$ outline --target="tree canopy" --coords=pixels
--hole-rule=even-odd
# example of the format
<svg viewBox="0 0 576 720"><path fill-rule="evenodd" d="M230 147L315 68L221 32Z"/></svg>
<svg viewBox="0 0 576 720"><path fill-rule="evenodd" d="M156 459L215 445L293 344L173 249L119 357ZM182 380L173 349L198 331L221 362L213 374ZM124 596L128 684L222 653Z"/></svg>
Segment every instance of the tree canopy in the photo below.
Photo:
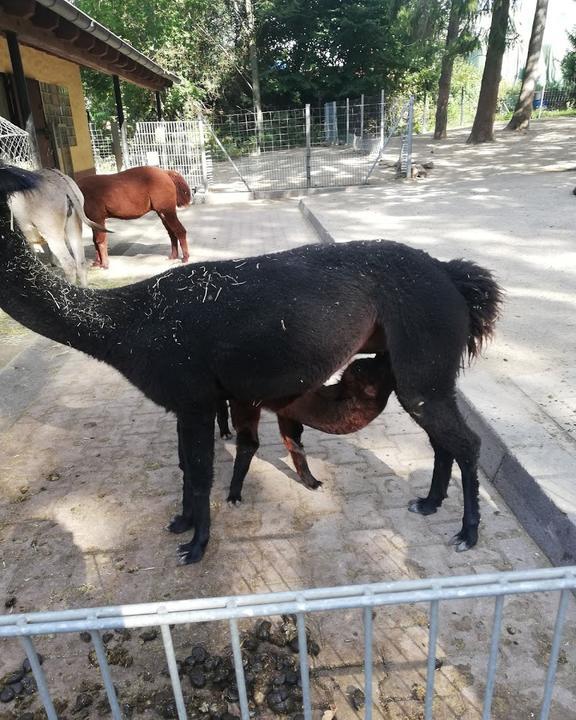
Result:
<svg viewBox="0 0 576 720"><path fill-rule="evenodd" d="M438 79L450 0L252 0L263 105L267 110L362 94L377 94L382 87L389 92L432 90ZM232 112L253 107L245 0L123 0L78 0L79 7L166 68L179 75L184 81L166 93L165 108L167 118L188 112L199 103L226 112ZM101 122L115 116L110 77L84 70L85 87L92 119ZM123 82L123 93L128 119L145 119L154 115L151 93Z"/></svg>
<svg viewBox="0 0 576 720"><path fill-rule="evenodd" d="M562 72L564 80L568 83L576 83L576 27L572 33L568 33L568 37L572 48L572 50L566 54L562 61Z"/></svg>

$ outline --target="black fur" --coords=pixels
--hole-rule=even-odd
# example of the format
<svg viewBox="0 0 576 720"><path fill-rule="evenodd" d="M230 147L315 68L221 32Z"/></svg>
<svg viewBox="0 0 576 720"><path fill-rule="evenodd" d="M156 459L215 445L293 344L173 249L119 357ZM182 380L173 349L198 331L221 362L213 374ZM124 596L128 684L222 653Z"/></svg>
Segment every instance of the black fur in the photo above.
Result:
<svg viewBox="0 0 576 720"><path fill-rule="evenodd" d="M358 351L388 353L400 403L427 432L435 452L434 472L428 497L411 502L410 509L425 514L435 511L445 495L454 458L461 468L464 494L463 527L454 540L460 550L476 544L479 519L477 468L479 440L465 424L455 403L455 381L464 352L476 352L480 341L491 333L499 302L499 290L488 272L467 264L468 281L464 280L462 263L441 263L424 252L397 243L381 241L299 247L285 252L234 261L221 261L183 266L129 286L103 291L77 288L51 274L34 257L21 235L9 229L7 208L3 204L0 234L0 306L27 327L112 365L152 400L177 415L180 458L184 474L183 509L171 528L176 531L194 528L193 540L179 548L182 562L200 561L208 541L210 524L209 497L212 481L214 426L218 402L223 396L276 409L306 391L319 387ZM5 167L0 173L0 194L23 188L29 179ZM469 288L483 287L479 293Z"/></svg>

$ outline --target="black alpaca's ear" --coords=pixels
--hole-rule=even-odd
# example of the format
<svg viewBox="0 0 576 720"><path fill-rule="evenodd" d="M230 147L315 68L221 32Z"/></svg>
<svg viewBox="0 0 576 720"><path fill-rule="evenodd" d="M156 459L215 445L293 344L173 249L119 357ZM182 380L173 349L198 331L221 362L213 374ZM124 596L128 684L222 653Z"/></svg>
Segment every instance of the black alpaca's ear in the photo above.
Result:
<svg viewBox="0 0 576 720"><path fill-rule="evenodd" d="M37 177L34 173L24 169L2 163L0 163L0 199L5 200L8 195L15 192L32 189L36 187L38 183Z"/></svg>

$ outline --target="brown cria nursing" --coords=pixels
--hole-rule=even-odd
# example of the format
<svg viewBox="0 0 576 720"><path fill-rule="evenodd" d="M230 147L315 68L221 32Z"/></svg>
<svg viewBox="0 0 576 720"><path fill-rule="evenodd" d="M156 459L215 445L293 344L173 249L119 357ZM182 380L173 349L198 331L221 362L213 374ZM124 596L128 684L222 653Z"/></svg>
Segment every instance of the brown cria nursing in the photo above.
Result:
<svg viewBox="0 0 576 720"><path fill-rule="evenodd" d="M189 205L192 197L191 190L183 177L175 171L167 171L154 167L136 167L114 174L93 175L78 180L78 185L84 195L84 210L89 219L103 227L107 218L115 218L125 220L136 219L151 211L156 212L169 235L172 247L169 259L178 259L178 242L182 251L182 262L188 262L189 254L185 229L177 217L176 208ZM93 265L97 267L108 268L107 232L96 227L92 232L96 255Z"/></svg>
<svg viewBox="0 0 576 720"><path fill-rule="evenodd" d="M309 468L301 439L304 425L329 434L348 434L363 429L383 411L394 388L394 379L391 369L388 353L371 358L357 359L346 368L338 383L308 392L276 411L280 432L284 443L291 456L301 483L312 490L323 485L312 474ZM260 408L230 399L232 421L237 434L237 453L228 498L229 503L236 505L240 503L243 484L251 459L259 446L258 427ZM221 436L228 437L226 408L221 406L217 415Z"/></svg>

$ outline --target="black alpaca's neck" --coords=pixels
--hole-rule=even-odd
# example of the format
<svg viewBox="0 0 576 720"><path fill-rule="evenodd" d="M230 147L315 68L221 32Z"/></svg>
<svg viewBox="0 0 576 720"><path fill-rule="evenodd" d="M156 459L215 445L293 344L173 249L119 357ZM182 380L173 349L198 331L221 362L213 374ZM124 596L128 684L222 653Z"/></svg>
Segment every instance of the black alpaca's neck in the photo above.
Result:
<svg viewBox="0 0 576 720"><path fill-rule="evenodd" d="M79 288L61 279L38 261L19 231L11 230L5 212L0 219L0 307L21 324L46 337L71 346L99 359L106 360L110 349L109 337L116 328L113 299L106 293Z"/></svg>

